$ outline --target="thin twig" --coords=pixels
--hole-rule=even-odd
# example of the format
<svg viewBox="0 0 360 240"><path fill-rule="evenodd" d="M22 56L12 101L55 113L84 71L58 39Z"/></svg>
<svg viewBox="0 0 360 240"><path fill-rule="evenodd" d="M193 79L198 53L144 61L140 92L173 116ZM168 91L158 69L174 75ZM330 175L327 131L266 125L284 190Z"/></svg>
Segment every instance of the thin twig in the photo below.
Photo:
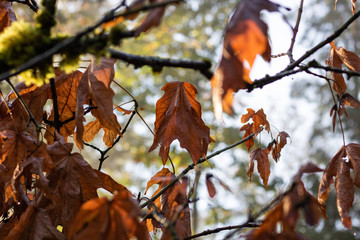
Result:
<svg viewBox="0 0 360 240"><path fill-rule="evenodd" d="M301 72L309 68L309 67L299 66L302 62L313 54L324 46L332 41L342 34L350 24L352 24L356 19L360 17L360 10L351 17L340 27L332 34L328 37L309 50L304 54L297 60L290 64L282 71L272 76L266 76L260 79L256 80L250 85L248 85L248 91L250 92L256 88L261 88L268 84L272 83L285 77L296 73ZM355 75L359 75L359 73L349 71L349 73ZM342 70L338 70L344 73L348 71ZM315 64L311 67L316 68ZM297 66L299 69L294 70ZM325 67L320 67L326 70Z"/></svg>
<svg viewBox="0 0 360 240"><path fill-rule="evenodd" d="M290 63L292 63L296 60L293 59L293 49L295 42L299 27L303 10L303 4L304 0L300 0L300 6L299 6L297 18L295 26L293 30L293 35L290 46L288 51L288 55L290 60Z"/></svg>
<svg viewBox="0 0 360 240"><path fill-rule="evenodd" d="M130 54L119 51L112 49L109 50L111 57L117 59L122 60L130 64L133 64L135 68L145 66L149 66L155 68L170 67L189 68L187 69L199 70L203 75L210 80L213 74L209 69L211 68L211 63L208 61L195 61L183 59L177 59L163 58L152 56L143 56Z"/></svg>
<svg viewBox="0 0 360 240"><path fill-rule="evenodd" d="M196 238L220 232L225 230L229 230L238 229L238 230L246 228L255 228L260 226L262 224L258 223L249 222L239 225L229 226L217 228L216 229L206 230L200 233L187 237L184 238L184 240L187 240Z"/></svg>
<svg viewBox="0 0 360 240"><path fill-rule="evenodd" d="M154 201L159 197L172 186L180 179L184 176L197 165L202 163L220 154L245 142L252 138L255 134L252 134L247 137L231 145L213 153L209 155L198 160L196 164L194 163L189 164L186 169L185 169L174 179L167 185L163 188L154 196L150 199L144 203L140 205L140 209L145 207L150 203Z"/></svg>

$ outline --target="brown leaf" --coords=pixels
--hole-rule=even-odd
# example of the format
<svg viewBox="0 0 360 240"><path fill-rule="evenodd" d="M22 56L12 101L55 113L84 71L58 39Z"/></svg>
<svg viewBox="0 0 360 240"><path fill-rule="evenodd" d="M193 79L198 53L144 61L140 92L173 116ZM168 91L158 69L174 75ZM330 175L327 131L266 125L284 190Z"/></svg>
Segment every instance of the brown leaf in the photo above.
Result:
<svg viewBox="0 0 360 240"><path fill-rule="evenodd" d="M210 129L205 124L201 118L201 106L196 99L197 89L192 84L185 82L172 82L163 86L162 90L165 92L161 99L157 100L156 107L155 136L152 145L149 150L149 152L153 151L159 144L161 145L159 154L162 158L163 165L165 165L170 148L170 144L175 140L178 139L181 147L186 149L189 153L194 163L195 163L202 157L206 155L209 144L212 140L210 136Z"/></svg>
<svg viewBox="0 0 360 240"><path fill-rule="evenodd" d="M280 155L282 149L287 143L287 138L291 138L290 137L285 131L283 131L279 133L276 139L276 143L274 149L272 151L272 155L273 159L277 162L281 155L281 153Z"/></svg>
<svg viewBox="0 0 360 240"><path fill-rule="evenodd" d="M348 214L349 211L352 206L352 205L354 198L354 193L353 182L350 173L350 164L345 162L346 161L340 161L337 175L335 183L336 192L337 196L337 206L343 225L348 228L351 229L351 218Z"/></svg>
<svg viewBox="0 0 360 240"><path fill-rule="evenodd" d="M97 170L94 170L100 179L101 181L102 188L114 194L115 194L122 191L127 191L130 195L130 191L125 187L117 182L110 176L109 175Z"/></svg>
<svg viewBox="0 0 360 240"><path fill-rule="evenodd" d="M135 237L139 240L144 240L149 239L149 236L144 225L139 222L138 218L140 215L140 210L137 203L128 192L123 191L114 196L112 200L108 200L104 198L90 200L83 204L72 225L68 235L68 239L96 239L113 240L111 239L126 240Z"/></svg>
<svg viewBox="0 0 360 240"><path fill-rule="evenodd" d="M340 108L345 109L344 106L345 105L354 108L360 109L360 102L352 96L350 94L346 93L342 95L341 95L339 103ZM341 117L342 113L339 109L339 114Z"/></svg>
<svg viewBox="0 0 360 240"><path fill-rule="evenodd" d="M61 122L70 121L60 127L60 133L66 140L68 136L73 135L75 128L75 118L77 93L80 80L83 74L79 71L76 71L70 74L66 74L66 73L55 68L55 81L57 100L59 116L59 121ZM46 131L45 136L49 144L53 143L53 137ZM54 110L52 107L50 116L48 118L49 121L54 121ZM54 134L54 128L47 125L47 130ZM50 90L49 92L49 98L53 98Z"/></svg>
<svg viewBox="0 0 360 240"><path fill-rule="evenodd" d="M7 1L1 1L0 4L0 32L3 32L5 28L11 25L11 22L16 21L16 17L12 7L11 3Z"/></svg>
<svg viewBox="0 0 360 240"><path fill-rule="evenodd" d="M77 130L75 139L81 150L83 147L83 136L84 132L83 119L84 112L83 105L87 100L91 99L96 109L97 116L102 125L120 135L120 126L113 111L113 103L112 99L114 95L113 90L109 87L114 77L114 64L116 60L113 59L101 58L100 64L96 64L94 58L80 80L77 94L76 117L76 126Z"/></svg>
<svg viewBox="0 0 360 240"><path fill-rule="evenodd" d="M358 0L352 0L352 12L354 15L355 11L355 2Z"/></svg>
<svg viewBox="0 0 360 240"><path fill-rule="evenodd" d="M211 174L207 174L206 177L206 185L208 192L209 195L212 199L216 194L216 189L212 181L211 182L211 178L214 176Z"/></svg>
<svg viewBox="0 0 360 240"><path fill-rule="evenodd" d="M139 36L142 32L146 32L150 30L151 28L156 27L160 25L166 8L165 6L161 7L158 7L150 10L146 17L142 20L142 22L139 26L134 29L134 34L135 36ZM150 3L159 3L164 2L164 0L149 0ZM143 1L135 1L133 5L135 6L139 6Z"/></svg>
<svg viewBox="0 0 360 240"><path fill-rule="evenodd" d="M245 131L245 134L243 135L243 139L247 138L249 136L253 133L253 123L247 123L247 124L241 127L240 131ZM245 144L247 148L248 152L250 149L254 144L254 137L245 142Z"/></svg>
<svg viewBox="0 0 360 240"><path fill-rule="evenodd" d="M337 49L334 43L332 41L331 44L331 50L327 61L326 62L327 65L334 68L341 68L342 64L342 60L341 59L337 53ZM339 73L331 72L333 77L334 82L333 83L333 89L340 95L346 92L347 86L343 77L341 73Z"/></svg>
<svg viewBox="0 0 360 240"><path fill-rule="evenodd" d="M57 216L58 220L64 228L63 232L67 233L71 221L80 208L80 205L87 200L91 194L89 194L89 189L94 189L101 188L102 184L94 169L87 163L79 153L72 154L69 154L59 161L51 172L47 176L51 190L54 194L53 197L58 199L59 203L56 203L62 208L55 209L51 214Z"/></svg>
<svg viewBox="0 0 360 240"><path fill-rule="evenodd" d="M35 211L34 207L30 205L31 206L28 206L26 210L21 216L19 221L9 233L9 234L5 240L18 240L22 239L22 235L24 231L29 224L31 224L32 218Z"/></svg>
<svg viewBox="0 0 360 240"><path fill-rule="evenodd" d="M330 161L328 165L325 170L321 180L319 188L318 199L319 203L325 207L325 201L327 198L330 186L334 182L332 177L336 177L335 181L335 185L337 197L337 203L338 211L340 215L343 225L351 230L351 217L347 214L352 206L354 198L354 189L352 185L360 186L360 145L351 143L346 146L341 148L338 152ZM350 172L350 171L351 168L354 169L353 179Z"/></svg>
<svg viewBox="0 0 360 240"><path fill-rule="evenodd" d="M166 192L162 194L161 199L157 198L154 202L156 208L160 210L162 215L170 222L175 222L175 229L177 234L180 239L191 235L190 214L189 209L187 205L186 194L187 182L183 180L182 182L178 182L173 186L169 188ZM176 177L166 168L162 168L162 170L157 173L148 181L147 186L145 193L152 185L156 184L160 185L153 195L154 196L173 180ZM156 223L155 219L147 219L147 226L151 229L155 229L160 225ZM171 231L168 229L163 229L164 231L163 235L161 239L171 239Z"/></svg>
<svg viewBox="0 0 360 240"><path fill-rule="evenodd" d="M219 65L211 80L214 110L216 119L222 119L222 112L224 111L229 114L233 113L232 107L233 93L241 89L247 89L247 86L252 83L249 76L250 71L257 55L261 55L266 61L270 61L271 50L269 42L267 38L267 24L260 18L260 13L263 9L271 12L279 10L279 5L267 0L246 0L240 2L236 7L234 13L228 23L226 29L223 46L223 54Z"/></svg>
<svg viewBox="0 0 360 240"><path fill-rule="evenodd" d="M339 49L334 48L338 56L341 60L341 61L349 70L354 71L360 72L360 58L353 52L347 50L342 47L337 48Z"/></svg>
<svg viewBox="0 0 360 240"><path fill-rule="evenodd" d="M259 148L252 150L252 151L250 155L249 168L247 172L248 177L250 182L253 171L254 166L254 162L256 159L257 163L257 167L264 184L265 188L267 188L268 179L270 174L270 166L268 158L268 153L269 153L268 149L263 149Z"/></svg>

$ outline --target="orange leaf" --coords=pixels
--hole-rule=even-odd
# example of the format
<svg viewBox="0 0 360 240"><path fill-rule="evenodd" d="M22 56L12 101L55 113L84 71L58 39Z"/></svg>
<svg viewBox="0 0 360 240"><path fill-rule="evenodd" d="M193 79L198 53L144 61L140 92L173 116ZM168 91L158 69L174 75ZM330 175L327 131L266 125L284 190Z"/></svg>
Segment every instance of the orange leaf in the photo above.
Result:
<svg viewBox="0 0 360 240"><path fill-rule="evenodd" d="M162 98L157 101L156 106L155 136L154 141L148 152L153 151L159 144L161 145L159 154L162 158L163 165L165 165L170 148L170 144L176 139L178 139L181 147L186 149L189 153L194 163L195 163L202 157L206 155L209 144L212 140L210 136L210 129L205 124L201 118L201 106L196 99L197 89L192 84L185 82L172 82L163 86L162 90L165 92Z"/></svg>
<svg viewBox="0 0 360 240"><path fill-rule="evenodd" d="M282 149L287 143L287 138L291 138L290 137L285 131L283 131L279 133L276 139L276 145L272 152L273 159L277 162L281 155L280 153Z"/></svg>
<svg viewBox="0 0 360 240"><path fill-rule="evenodd" d="M73 135L75 128L75 120L74 118L76 109L77 93L79 82L83 74L79 71L76 71L70 74L66 74L65 72L55 69L55 82L57 98L59 117L59 121L63 122L68 121L69 122L60 127L60 133L66 140L68 136ZM49 144L53 143L54 139L47 131L45 137ZM48 118L49 121L54 121L54 110L52 107L50 116ZM54 128L47 125L47 129L54 135ZM51 92L49 90L49 98L53 98ZM72 122L68 120L73 119Z"/></svg>
<svg viewBox="0 0 360 240"><path fill-rule="evenodd" d="M334 82L333 83L333 89L340 95L346 92L347 86L343 77L341 73L337 73L331 72L333 77ZM328 58L328 59L326 62L327 65L334 68L341 68L342 64L342 60L341 59L337 53L337 50L335 45L332 41L331 46L332 47Z"/></svg>
<svg viewBox="0 0 360 240"><path fill-rule="evenodd" d="M253 64L257 55L261 55L266 61L270 62L271 50L269 42L267 38L267 24L261 19L260 14L261 10L278 11L280 6L268 0L243 0L236 6L235 11L226 27L224 40L222 57L219 65L211 80L215 117L221 120L223 111L229 114L233 113L232 107L233 93L241 89L246 89L248 84L252 83L249 76Z"/></svg>
<svg viewBox="0 0 360 240"><path fill-rule="evenodd" d="M81 150L83 147L83 141L84 128L83 124L84 114L83 104L91 99L96 107L95 111L100 122L107 128L113 131L117 134L120 134L120 126L113 111L113 103L112 99L114 95L113 90L109 87L114 77L114 64L116 60L112 59L102 58L99 64L95 64L94 58L80 80L77 94L76 115L76 125L77 131L75 139Z"/></svg>
<svg viewBox="0 0 360 240"><path fill-rule="evenodd" d="M137 203L128 192L123 191L114 196L112 200L108 200L104 198L90 200L83 204L72 225L68 235L68 239L100 239L109 240L113 239L126 240L135 237L139 240L143 240L150 239L144 225L140 224L138 218L140 215L140 210Z"/></svg>
<svg viewBox="0 0 360 240"><path fill-rule="evenodd" d="M190 217L190 212L187 206L186 196L187 181L181 181L183 182L178 182L173 186L168 189L161 197L156 199L154 203L156 207L160 210L163 216L170 222L176 220L175 227L176 232L178 236L182 239L187 236L191 236ZM157 173L148 181L147 186L145 193L154 184L158 184L159 188L155 192L153 195L154 196L173 180L176 177L166 168L162 168L162 170ZM147 219L147 226L151 229L155 229L160 226L155 219ZM161 239L171 239L171 231L168 229L163 229L164 231L163 235Z"/></svg>
<svg viewBox="0 0 360 240"><path fill-rule="evenodd" d="M268 158L268 149L263 149L257 148L252 151L250 155L249 168L247 172L248 177L250 182L253 171L254 166L254 162L256 159L257 163L257 167L264 184L265 188L267 188L268 179L270 174L270 166Z"/></svg>
<svg viewBox="0 0 360 240"><path fill-rule="evenodd" d="M245 135L244 133L243 138L244 139L249 136L253 133L253 123L249 123L247 124L242 127L241 127L240 131L245 131ZM254 140L255 142L254 138L252 138L250 139L244 143L247 147L248 152L253 145L254 145Z"/></svg>
<svg viewBox="0 0 360 240"><path fill-rule="evenodd" d="M6 1L1 1L0 4L0 32L4 31L5 28L11 25L11 22L16 21L16 17L14 11L13 11L11 3Z"/></svg>

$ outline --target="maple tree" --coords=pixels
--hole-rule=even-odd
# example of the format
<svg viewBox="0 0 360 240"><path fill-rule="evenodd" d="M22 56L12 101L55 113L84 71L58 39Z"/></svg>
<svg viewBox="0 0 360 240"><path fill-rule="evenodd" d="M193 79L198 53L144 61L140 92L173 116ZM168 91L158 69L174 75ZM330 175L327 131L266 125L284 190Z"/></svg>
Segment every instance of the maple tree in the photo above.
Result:
<svg viewBox="0 0 360 240"><path fill-rule="evenodd" d="M140 56L124 53L114 48L121 46L123 40L150 34L152 29L160 25L169 5L188 4L181 0L136 0L129 3L123 0L95 23L72 36L55 34L57 0L43 0L39 6L35 0L15 1L1 0L0 5L0 81L13 89L6 97L1 92L0 107L0 179L1 213L0 236L5 239L149 239L161 229L161 239L192 239L227 230L232 230L227 236L233 236L249 228L254 228L242 236L246 239L305 239L295 228L300 218L299 210L303 211L305 222L312 227L318 224L321 218L327 219L325 201L334 182L337 198L337 208L344 227L352 229L351 212L355 193L353 185L360 188L360 143L346 143L342 117L348 116L345 106L360 109L360 102L348 92L348 85L343 75L360 77L360 59L357 54L342 47L337 48L334 42L360 15L360 11L356 12L355 1L351 1L352 15L343 25L296 60L292 57L304 1L300 1L297 21L292 29L294 34L288 51L281 55L289 57L289 66L272 76L267 75L261 79L252 80L249 75L258 54L269 63L272 57L267 24L261 17L262 11L281 13L290 9L268 0L244 0L239 2L225 28L221 61L213 74L210 69L212 65L207 61ZM199 173L194 180L185 175L195 168L214 157L243 143L249 153L247 176L251 182L256 161L259 174L266 190L271 172L270 156L277 163L291 135L284 131L277 131L276 136L262 108L256 111L249 107L239 120L243 125L238 131L246 131L241 140L208 155L209 145L215 142L210 135L210 128L204 119L196 86L186 81L163 83L164 94L156 103L153 143L147 147L150 153L160 145L159 153L163 167L147 181L145 195L154 184L159 186L150 197L135 194L101 170L109 151L121 142L136 115L148 128L149 125L142 116L136 94L131 93L115 78L116 60L122 60L137 67L150 66L156 73L167 67L185 68L199 71L212 87L214 116L222 122L224 112L237 118L233 103L233 94L241 89L252 90L301 72L306 72L324 80L329 88L334 104L330 111L334 131L338 120L342 135L342 147L329 161L324 171L312 163L304 164L295 176L288 190L278 193L273 200L257 213L250 212L244 223L195 233L191 229L191 204L195 204ZM170 147L174 140L178 140L181 148L185 149L191 159L185 169L177 175L177 163L171 159ZM302 179L303 174L323 172L317 198L308 192ZM17 21L11 3L27 5L34 13L35 24ZM216 197L218 185L232 193L229 186L214 174L206 173L206 185L210 198ZM84 157L84 146L90 147L101 154L98 169L94 169ZM325 66L314 60L305 62L311 55L330 44L330 52ZM128 110L114 100L116 87L129 96L133 105ZM264 129L272 140L265 145L257 138ZM91 141L101 134L106 149L102 150ZM111 197L99 197L99 189L106 189ZM331 75L313 73L311 69L324 69ZM89 62L84 71L78 66L80 61ZM137 21L137 25L124 25L130 21ZM172 172L164 166L169 162L172 166ZM120 126L119 118L126 122ZM142 12L148 13L140 20Z"/></svg>

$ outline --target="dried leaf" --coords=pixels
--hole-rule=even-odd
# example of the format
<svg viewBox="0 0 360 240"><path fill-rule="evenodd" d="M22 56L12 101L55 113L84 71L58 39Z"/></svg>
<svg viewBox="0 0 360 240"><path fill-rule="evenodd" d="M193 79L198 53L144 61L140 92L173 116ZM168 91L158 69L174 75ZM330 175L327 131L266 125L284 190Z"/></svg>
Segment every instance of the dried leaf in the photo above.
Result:
<svg viewBox="0 0 360 240"><path fill-rule="evenodd" d="M116 134L120 134L120 126L113 111L113 103L112 99L114 95L113 90L109 87L114 77L114 64L116 60L110 59L102 58L99 64L96 64L94 58L80 80L77 94L76 125L77 130L75 139L78 146L82 149L83 147L83 141L84 128L83 124L84 114L83 104L90 98L97 108L93 110L97 116L102 125L110 130L114 131Z"/></svg>
<svg viewBox="0 0 360 240"><path fill-rule="evenodd" d="M216 189L212 181L211 182L211 178L214 176L211 174L207 174L206 177L206 185L209 196L212 198L216 195Z"/></svg>
<svg viewBox="0 0 360 240"><path fill-rule="evenodd" d="M333 89L340 95L346 92L347 86L343 77L341 73L339 73L331 72L334 81L333 84ZM334 68L341 68L342 64L342 63L341 59L337 53L337 49L334 43L332 41L331 46L331 50L327 61L326 62L327 65Z"/></svg>
<svg viewBox="0 0 360 240"><path fill-rule="evenodd" d="M195 163L202 157L206 155L209 144L212 140L210 136L210 129L205 124L201 118L201 106L196 99L197 89L192 84L185 82L172 82L163 86L162 90L165 92L162 98L157 101L156 106L155 137L152 145L149 150L149 152L153 151L159 144L161 145L159 154L162 158L163 165L165 165L170 148L170 144L175 140L178 139L181 147L186 149L189 153L194 163Z"/></svg>
<svg viewBox="0 0 360 240"><path fill-rule="evenodd" d="M243 135L243 139L247 138L249 136L253 133L253 123L249 123L247 124L242 127L241 127L240 131L245 131L245 134ZM245 142L245 144L247 148L248 152L250 149L254 144L254 137Z"/></svg>
<svg viewBox="0 0 360 240"><path fill-rule="evenodd" d="M66 73L55 68L55 81L57 100L59 117L59 121L62 123L68 121L67 123L62 125L60 129L60 133L66 140L68 136L73 135L75 128L75 116L77 100L77 93L80 80L83 74L80 71L76 71L70 74L66 74ZM54 134L55 129L47 124L47 132L45 133L45 137L50 145L54 140L50 133ZM54 110L52 107L50 116L48 118L49 121L54 121ZM49 92L49 98L53 99L51 91Z"/></svg>
<svg viewBox="0 0 360 240"><path fill-rule="evenodd" d="M249 76L250 71L257 55L261 55L266 61L270 61L271 50L269 42L267 38L267 32L268 28L265 22L260 18L260 13L263 9L271 12L279 10L280 5L267 0L244 0L237 5L233 14L227 25L224 40L222 57L219 65L211 81L215 117L220 120L222 119L222 112L224 111L229 114L233 113L232 107L233 93L241 89L247 89L247 85L252 83Z"/></svg>
<svg viewBox="0 0 360 240"><path fill-rule="evenodd" d="M338 211L340 215L343 225L351 230L351 218L348 214L353 202L354 198L354 191L353 184L360 187L360 145L352 143L346 146L341 148L338 152L330 161L328 165L325 170L320 183L318 196L318 200L325 209L325 201L328 195L330 186L333 182L333 177L336 177L335 181L335 185L337 197L337 203ZM351 176L350 169L354 169L353 177Z"/></svg>
<svg viewBox="0 0 360 240"><path fill-rule="evenodd" d="M144 225L139 222L138 218L140 215L140 210L137 203L128 192L123 191L113 196L113 200L108 200L104 198L90 200L83 204L72 225L68 235L68 239L99 239L110 240L114 239L125 240L135 237L139 240L144 240L149 239L149 236Z"/></svg>
<svg viewBox="0 0 360 240"><path fill-rule="evenodd" d="M161 197L156 199L154 203L156 207L166 219L167 221L171 222L175 222L175 230L179 238L182 239L187 236L191 236L190 213L189 209L187 205L186 194L187 182L183 180L182 182L178 182L173 186L168 189ZM155 184L160 185L153 195L154 196L173 180L176 177L166 168L162 168L162 170L157 173L148 181L146 190L145 194L150 187ZM159 224L153 219L148 219L146 220L149 231L152 229L155 230ZM168 229L163 229L164 231L163 235L161 239L171 239L171 231Z"/></svg>
<svg viewBox="0 0 360 240"><path fill-rule="evenodd" d="M264 149L258 148L252 151L250 155L249 168L247 172L248 178L249 176L249 181L251 181L251 177L253 172L254 164L255 159L257 161L257 165L258 171L263 181L265 188L267 188L268 179L270 174L270 166L268 158L268 153L269 153L268 149Z"/></svg>
<svg viewBox="0 0 360 240"><path fill-rule="evenodd" d="M1 1L0 4L0 32L3 32L6 27L10 26L13 21L16 21L16 17L12 7L11 3L7 1Z"/></svg>
<svg viewBox="0 0 360 240"><path fill-rule="evenodd" d="M281 151L283 147L287 144L287 138L291 138L290 137L285 131L283 131L279 133L276 139L276 143L274 149L272 151L272 155L273 159L277 162L281 155Z"/></svg>

